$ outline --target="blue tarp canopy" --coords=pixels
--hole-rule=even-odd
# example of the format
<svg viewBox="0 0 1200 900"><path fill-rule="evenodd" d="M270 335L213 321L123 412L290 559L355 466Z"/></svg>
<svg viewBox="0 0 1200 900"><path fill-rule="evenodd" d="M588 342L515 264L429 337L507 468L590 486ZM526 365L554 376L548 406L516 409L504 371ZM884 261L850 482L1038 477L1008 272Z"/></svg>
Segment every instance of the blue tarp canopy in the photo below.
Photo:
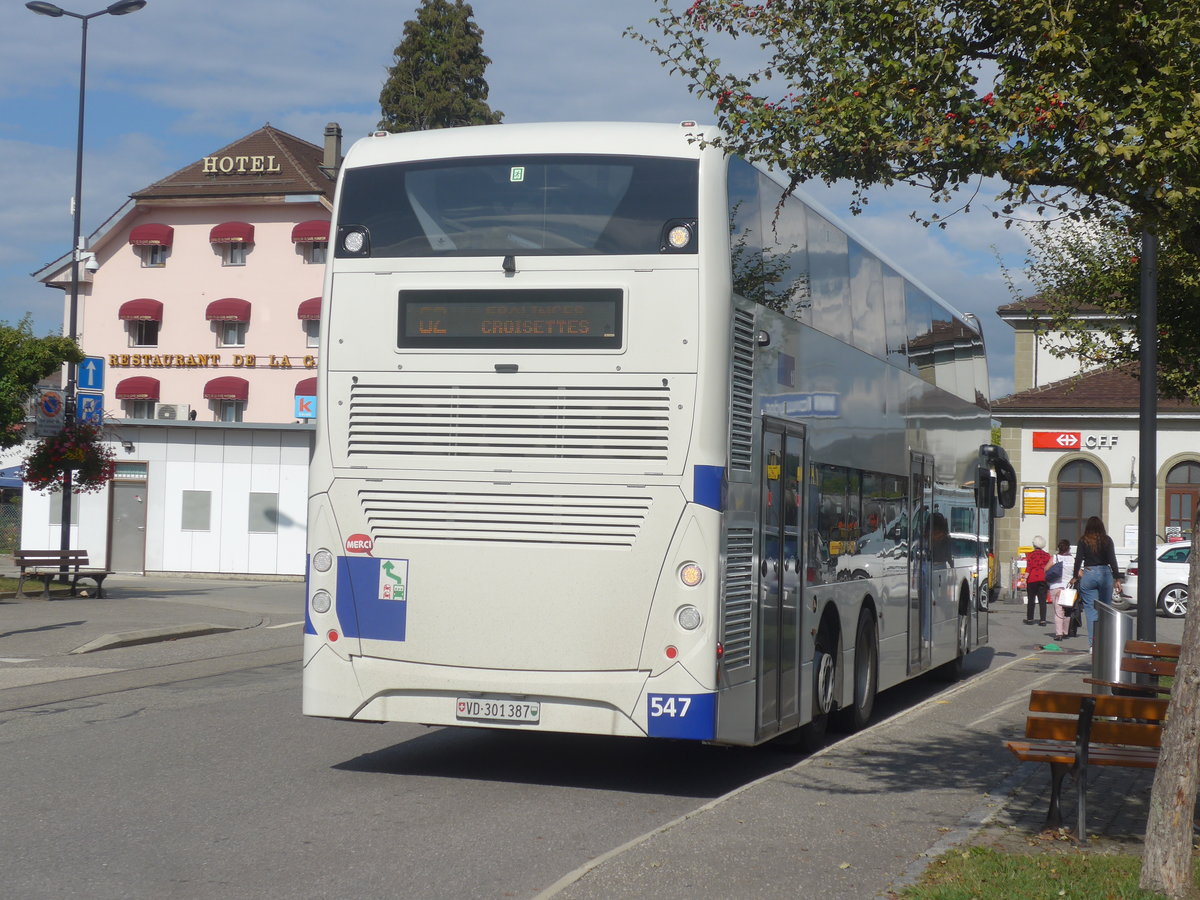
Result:
<svg viewBox="0 0 1200 900"><path fill-rule="evenodd" d="M20 476L22 466L17 465L5 468L0 468L0 488L13 488L20 489L25 485Z"/></svg>

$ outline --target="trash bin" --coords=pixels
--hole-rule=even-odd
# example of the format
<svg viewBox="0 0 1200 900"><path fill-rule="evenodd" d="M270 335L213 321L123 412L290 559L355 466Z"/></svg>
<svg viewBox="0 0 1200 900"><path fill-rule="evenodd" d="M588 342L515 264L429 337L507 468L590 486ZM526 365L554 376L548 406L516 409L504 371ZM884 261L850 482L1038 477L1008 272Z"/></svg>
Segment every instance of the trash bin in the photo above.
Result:
<svg viewBox="0 0 1200 900"><path fill-rule="evenodd" d="M1109 603L1097 599L1095 607L1098 614L1093 642L1092 667L1092 678L1105 681L1134 683L1134 673L1120 671L1125 642L1135 637L1135 618L1118 610ZM1113 693L1112 689L1094 684L1093 693Z"/></svg>

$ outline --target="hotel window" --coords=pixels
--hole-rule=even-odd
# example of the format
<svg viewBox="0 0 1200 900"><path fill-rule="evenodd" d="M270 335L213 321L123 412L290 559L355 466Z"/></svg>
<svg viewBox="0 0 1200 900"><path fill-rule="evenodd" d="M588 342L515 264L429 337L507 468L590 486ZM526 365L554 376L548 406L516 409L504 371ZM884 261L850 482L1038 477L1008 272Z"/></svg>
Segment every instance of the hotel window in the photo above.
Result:
<svg viewBox="0 0 1200 900"><path fill-rule="evenodd" d="M303 324L306 336L306 346L310 348L316 348L320 346L320 324L319 320L305 320Z"/></svg>
<svg viewBox="0 0 1200 900"><path fill-rule="evenodd" d="M245 345L246 335L248 323L242 322L227 322L218 323L218 347L240 347Z"/></svg>
<svg viewBox="0 0 1200 900"><path fill-rule="evenodd" d="M245 402L240 400L219 400L217 408L218 421L225 422L243 422Z"/></svg>
<svg viewBox="0 0 1200 900"><path fill-rule="evenodd" d="M170 248L166 246L158 245L147 245L141 247L142 267L164 267L168 256Z"/></svg>
<svg viewBox="0 0 1200 900"><path fill-rule="evenodd" d="M311 242L306 245L307 251L305 255L305 261L310 264L325 264L327 256L328 242Z"/></svg>
<svg viewBox="0 0 1200 900"><path fill-rule="evenodd" d="M231 242L222 244L223 251L222 266L245 266L249 245L243 242Z"/></svg>
<svg viewBox="0 0 1200 900"><path fill-rule="evenodd" d="M126 415L126 418L137 419L153 419L155 416L155 411L156 401L150 400L127 400L123 401Z"/></svg>
<svg viewBox="0 0 1200 900"><path fill-rule="evenodd" d="M128 322L129 346L134 347L158 347L160 322L155 321L139 320Z"/></svg>

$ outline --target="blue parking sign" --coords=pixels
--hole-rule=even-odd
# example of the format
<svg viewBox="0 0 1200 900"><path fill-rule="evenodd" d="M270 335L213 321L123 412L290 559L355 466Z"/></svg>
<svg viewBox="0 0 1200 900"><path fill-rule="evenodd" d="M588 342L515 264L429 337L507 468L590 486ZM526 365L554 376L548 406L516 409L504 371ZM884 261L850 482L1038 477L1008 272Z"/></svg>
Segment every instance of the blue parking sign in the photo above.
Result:
<svg viewBox="0 0 1200 900"><path fill-rule="evenodd" d="M102 424L104 411L102 394L78 393L76 397L76 422L97 425Z"/></svg>

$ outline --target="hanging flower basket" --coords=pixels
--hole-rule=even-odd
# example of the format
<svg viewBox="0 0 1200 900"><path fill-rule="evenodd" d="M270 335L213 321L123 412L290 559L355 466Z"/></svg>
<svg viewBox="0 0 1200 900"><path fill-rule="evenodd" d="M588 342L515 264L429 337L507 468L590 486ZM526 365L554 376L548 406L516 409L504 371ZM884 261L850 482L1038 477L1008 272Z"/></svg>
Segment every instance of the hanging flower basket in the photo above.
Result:
<svg viewBox="0 0 1200 900"><path fill-rule="evenodd" d="M71 489L75 493L100 491L113 477L115 470L115 452L103 443L101 429L94 425L78 423L64 428L59 434L43 438L34 444L25 460L23 480L35 491L62 491L65 473L72 473Z"/></svg>

